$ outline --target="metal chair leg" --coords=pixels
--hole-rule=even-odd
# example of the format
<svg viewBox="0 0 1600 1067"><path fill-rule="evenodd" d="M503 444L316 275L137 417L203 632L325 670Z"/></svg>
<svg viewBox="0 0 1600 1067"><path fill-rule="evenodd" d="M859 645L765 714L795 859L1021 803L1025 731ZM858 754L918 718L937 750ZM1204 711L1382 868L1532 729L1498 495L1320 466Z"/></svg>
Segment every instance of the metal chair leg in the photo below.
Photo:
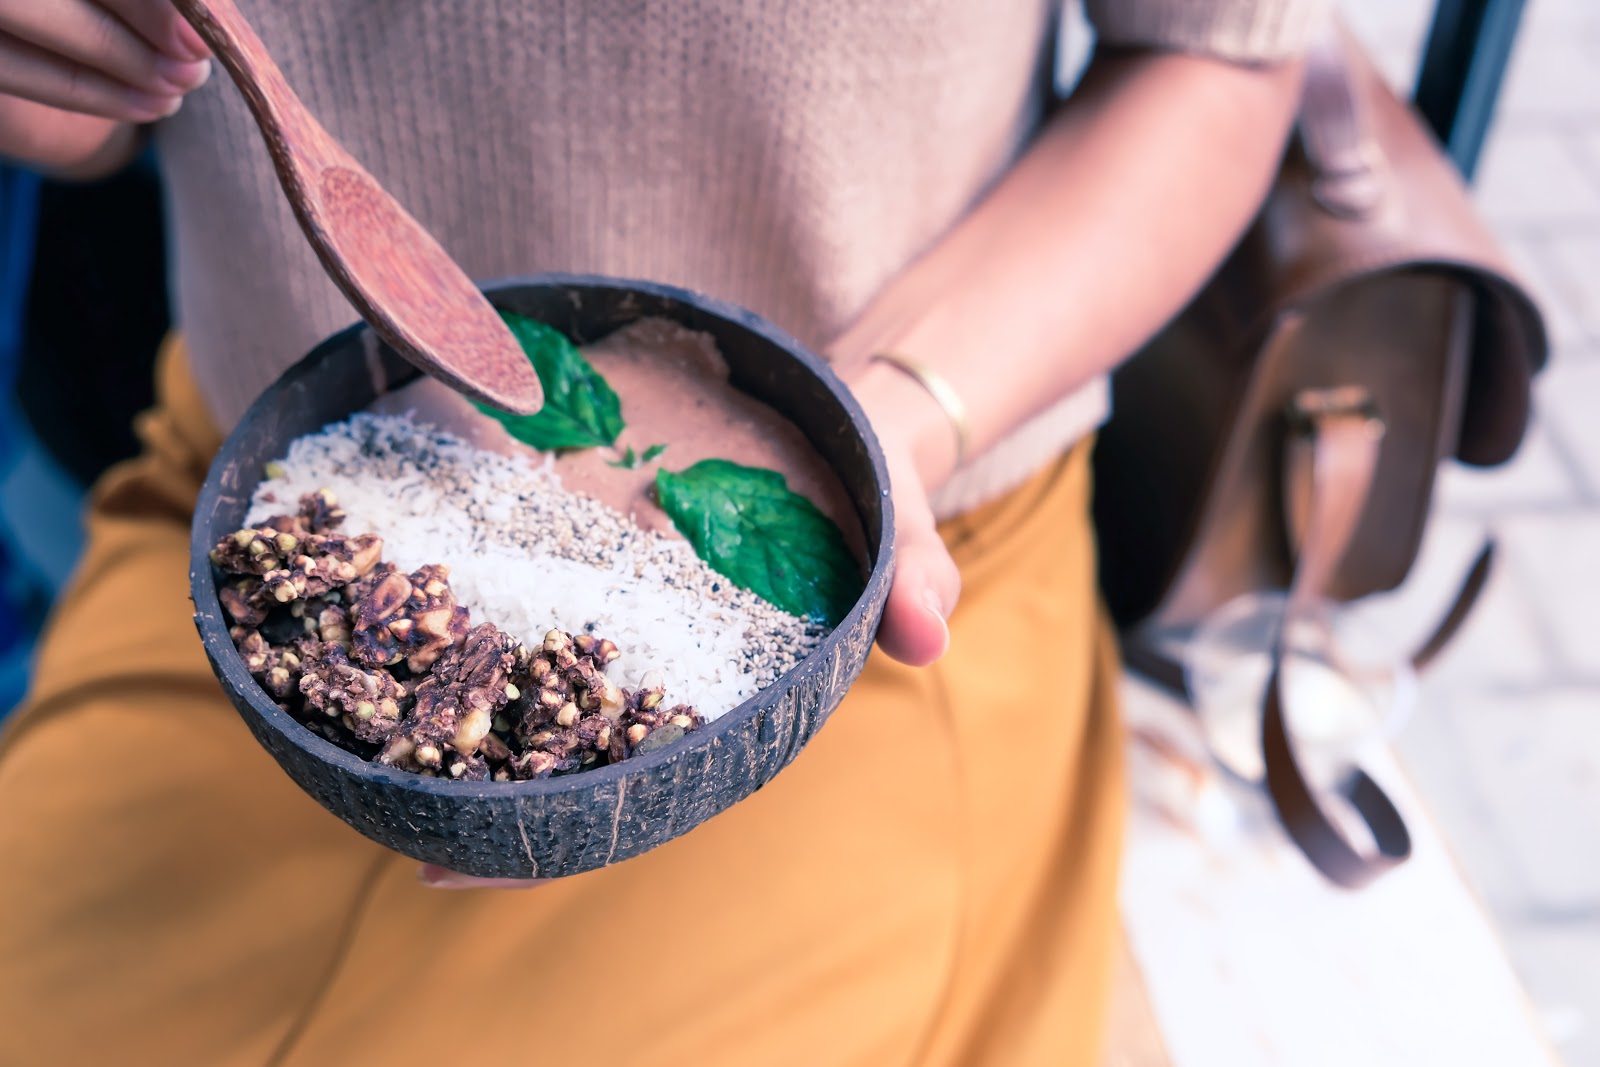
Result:
<svg viewBox="0 0 1600 1067"><path fill-rule="evenodd" d="M1414 95L1416 105L1466 179L1472 179L1495 110L1505 70L1520 24L1525 0L1437 0Z"/></svg>

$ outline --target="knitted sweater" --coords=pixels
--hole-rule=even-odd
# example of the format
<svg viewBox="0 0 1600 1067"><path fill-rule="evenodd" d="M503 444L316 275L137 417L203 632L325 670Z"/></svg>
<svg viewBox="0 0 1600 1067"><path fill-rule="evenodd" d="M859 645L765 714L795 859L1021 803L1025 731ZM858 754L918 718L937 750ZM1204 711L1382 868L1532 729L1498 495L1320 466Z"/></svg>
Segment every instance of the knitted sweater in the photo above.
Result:
<svg viewBox="0 0 1600 1067"><path fill-rule="evenodd" d="M1017 154L1035 130L1050 89L1059 0L470 0L238 0L289 80L333 135L478 279L553 270L607 273L683 285L749 307L817 349L843 329L883 284L952 225ZM215 78L158 129L175 251L176 310L202 392L225 428L281 370L356 315L323 272L295 223L243 100L226 78ZM1257 61L1281 57L1305 45L1325 0L1088 0L1088 13L1102 39ZM946 514L1003 491L1104 418L1103 380L1070 397L960 472L939 503Z"/></svg>

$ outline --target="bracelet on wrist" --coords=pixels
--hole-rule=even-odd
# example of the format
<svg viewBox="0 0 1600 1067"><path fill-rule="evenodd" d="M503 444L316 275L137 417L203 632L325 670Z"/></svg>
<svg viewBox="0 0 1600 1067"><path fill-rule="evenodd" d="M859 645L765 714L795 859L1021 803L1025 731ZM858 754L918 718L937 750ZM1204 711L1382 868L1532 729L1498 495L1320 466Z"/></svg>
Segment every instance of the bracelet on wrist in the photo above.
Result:
<svg viewBox="0 0 1600 1067"><path fill-rule="evenodd" d="M947 379L921 362L894 352L882 352L873 355L870 360L888 364L914 380L927 392L946 416L955 437L955 467L959 468L966 458L969 434L969 424L965 405L957 392Z"/></svg>

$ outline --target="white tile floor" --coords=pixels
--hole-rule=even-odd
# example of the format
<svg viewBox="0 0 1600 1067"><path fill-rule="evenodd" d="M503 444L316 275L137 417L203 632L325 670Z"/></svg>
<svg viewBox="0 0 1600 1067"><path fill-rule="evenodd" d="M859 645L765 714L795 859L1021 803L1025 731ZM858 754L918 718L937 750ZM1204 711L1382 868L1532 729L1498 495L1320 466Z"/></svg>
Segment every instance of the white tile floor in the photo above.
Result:
<svg viewBox="0 0 1600 1067"><path fill-rule="evenodd" d="M1422 622L1455 580L1484 531L1493 532L1503 543L1501 566L1477 617L1426 679L1420 711L1398 739L1400 754L1468 876L1489 908L1549 1034L1571 1067L1600 1066L1600 752L1600 413L1600 5L1590 0L1531 0L1476 187L1477 202L1545 302L1555 343L1550 369L1538 386L1536 424L1517 460L1492 472L1451 471L1440 484L1438 519L1415 577L1389 607ZM1409 87L1431 0L1342 0L1348 19L1383 58L1390 76Z"/></svg>

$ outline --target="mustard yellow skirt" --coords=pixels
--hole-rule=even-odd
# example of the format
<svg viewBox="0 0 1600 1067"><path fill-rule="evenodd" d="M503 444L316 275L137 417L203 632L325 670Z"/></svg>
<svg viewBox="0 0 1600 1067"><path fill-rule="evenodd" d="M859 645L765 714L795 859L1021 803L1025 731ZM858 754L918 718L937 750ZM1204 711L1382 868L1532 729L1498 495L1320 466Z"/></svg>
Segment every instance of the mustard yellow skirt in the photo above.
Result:
<svg viewBox="0 0 1600 1067"><path fill-rule="evenodd" d="M255 743L213 679L192 626L186 574L189 514L218 439L175 344L162 362L160 406L141 420L145 454L108 474L93 495L87 554L47 633L30 699L0 737L0 1061L24 1065L369 1065L511 1064L766 1065L1088 1065L1097 1061L1116 933L1115 894L1123 800L1113 641L1095 597L1086 446L1016 492L946 527L965 585L947 658L919 672L876 655L827 728L772 785L686 836L622 865L526 890L441 891L419 885L413 862L368 842L302 794Z"/></svg>

